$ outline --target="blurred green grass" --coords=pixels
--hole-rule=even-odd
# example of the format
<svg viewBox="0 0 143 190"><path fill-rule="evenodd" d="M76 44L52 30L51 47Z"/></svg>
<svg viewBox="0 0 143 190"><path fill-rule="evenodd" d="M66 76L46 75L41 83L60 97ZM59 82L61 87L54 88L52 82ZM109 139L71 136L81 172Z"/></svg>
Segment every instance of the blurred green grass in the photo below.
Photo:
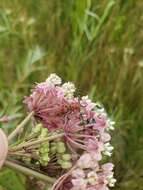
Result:
<svg viewBox="0 0 143 190"><path fill-rule="evenodd" d="M33 86L34 82L39 82L45 79L51 72L55 72L61 76L64 80L72 80L76 85L80 95L89 94L95 100L101 101L109 113L116 121L116 129L113 135L113 144L115 147L115 152L113 156L113 161L116 166L116 176L118 181L115 190L143 190L143 128L142 124L143 116L143 30L142 26L143 18L143 0L104 0L100 1L96 0L40 0L20 0L1 0L0 3L0 114L12 114L26 112L22 104L23 96L29 94L29 89ZM22 184L13 186L4 186L4 178L7 182L8 174L5 179L2 173L0 175L0 185L2 189L13 190L29 189Z"/></svg>

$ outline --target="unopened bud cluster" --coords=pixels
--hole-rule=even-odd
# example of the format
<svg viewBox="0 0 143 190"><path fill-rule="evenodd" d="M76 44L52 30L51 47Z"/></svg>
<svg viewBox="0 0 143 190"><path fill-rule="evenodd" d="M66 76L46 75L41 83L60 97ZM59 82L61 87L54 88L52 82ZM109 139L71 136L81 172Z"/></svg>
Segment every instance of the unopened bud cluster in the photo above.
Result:
<svg viewBox="0 0 143 190"><path fill-rule="evenodd" d="M59 141L51 143L51 150L50 148L51 153L56 155L57 159L57 163L62 167L60 168L67 169L72 167L71 156L67 151L67 149L65 143L61 141Z"/></svg>

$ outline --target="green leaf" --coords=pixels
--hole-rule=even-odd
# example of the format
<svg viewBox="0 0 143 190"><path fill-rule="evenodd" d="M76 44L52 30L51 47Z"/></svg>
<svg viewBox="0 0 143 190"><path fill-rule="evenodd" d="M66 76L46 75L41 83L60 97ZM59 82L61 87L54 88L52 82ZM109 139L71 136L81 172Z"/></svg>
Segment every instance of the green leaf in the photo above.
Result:
<svg viewBox="0 0 143 190"><path fill-rule="evenodd" d="M1 172L0 173L0 187L1 185L4 189L9 190L25 190L25 180L26 178L22 175L15 172L9 169L6 169ZM1 186L0 189L1 190Z"/></svg>

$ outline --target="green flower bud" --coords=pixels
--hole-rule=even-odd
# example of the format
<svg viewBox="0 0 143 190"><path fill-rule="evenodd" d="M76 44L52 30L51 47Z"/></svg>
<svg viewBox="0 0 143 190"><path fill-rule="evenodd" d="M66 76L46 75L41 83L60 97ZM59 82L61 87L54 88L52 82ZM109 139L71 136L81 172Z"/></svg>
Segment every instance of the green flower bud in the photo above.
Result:
<svg viewBox="0 0 143 190"><path fill-rule="evenodd" d="M65 162L64 161L60 159L56 161L58 162L57 163L61 165Z"/></svg>
<svg viewBox="0 0 143 190"><path fill-rule="evenodd" d="M49 162L50 159L49 158L48 154L43 156L42 155L42 160L45 162Z"/></svg>
<svg viewBox="0 0 143 190"><path fill-rule="evenodd" d="M56 153L56 146L52 146L50 150L52 154L53 153Z"/></svg>
<svg viewBox="0 0 143 190"><path fill-rule="evenodd" d="M31 162L31 158L23 157L22 160L27 164L29 164Z"/></svg>
<svg viewBox="0 0 143 190"><path fill-rule="evenodd" d="M65 152L66 150L65 144L62 142L57 142L56 146L58 154L59 153L60 154Z"/></svg>
<svg viewBox="0 0 143 190"><path fill-rule="evenodd" d="M72 163L67 161L65 163L64 161L61 165L62 168L64 169L68 169L72 167Z"/></svg>
<svg viewBox="0 0 143 190"><path fill-rule="evenodd" d="M43 143L39 149L39 152L42 154L50 152L49 151L49 143L45 143L44 145Z"/></svg>
<svg viewBox="0 0 143 190"><path fill-rule="evenodd" d="M48 129L46 128L42 128L42 130L40 136L41 137L43 137L41 138L47 137L48 133Z"/></svg>
<svg viewBox="0 0 143 190"><path fill-rule="evenodd" d="M39 161L42 166L47 166L49 161L50 161L50 159L48 155L49 154L43 154L40 159Z"/></svg>
<svg viewBox="0 0 143 190"><path fill-rule="evenodd" d="M69 154L63 154L62 157L63 160L67 161L71 160L71 155Z"/></svg>
<svg viewBox="0 0 143 190"><path fill-rule="evenodd" d="M42 124L37 124L32 130L32 132L38 134L36 133L40 133L42 128Z"/></svg>
<svg viewBox="0 0 143 190"><path fill-rule="evenodd" d="M41 145L43 146L41 147L49 149L49 143L45 143Z"/></svg>
<svg viewBox="0 0 143 190"><path fill-rule="evenodd" d="M49 149L47 148L41 147L40 150L41 155L42 154L50 152L49 151Z"/></svg>
<svg viewBox="0 0 143 190"><path fill-rule="evenodd" d="M66 149L65 147L57 147L57 152L60 153L58 154L65 153Z"/></svg>
<svg viewBox="0 0 143 190"><path fill-rule="evenodd" d="M52 146L50 147L55 146L56 146L56 142L52 142L50 145Z"/></svg>
<svg viewBox="0 0 143 190"><path fill-rule="evenodd" d="M48 162L46 161L40 160L40 164L43 166L47 166L48 164Z"/></svg>
<svg viewBox="0 0 143 190"><path fill-rule="evenodd" d="M62 142L57 142L57 146L58 148L61 147L65 147L65 144Z"/></svg>

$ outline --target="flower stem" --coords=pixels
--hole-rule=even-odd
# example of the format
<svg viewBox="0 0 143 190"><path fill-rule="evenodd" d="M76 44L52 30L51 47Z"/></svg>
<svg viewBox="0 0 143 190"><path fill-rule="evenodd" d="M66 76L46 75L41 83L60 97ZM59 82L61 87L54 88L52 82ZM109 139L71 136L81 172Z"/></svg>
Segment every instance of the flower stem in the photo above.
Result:
<svg viewBox="0 0 143 190"><path fill-rule="evenodd" d="M0 117L0 123L7 123L21 117L21 114L16 114L14 115L9 116L3 115L5 116Z"/></svg>
<svg viewBox="0 0 143 190"><path fill-rule="evenodd" d="M43 143L47 141L50 141L55 139L60 138L64 136L64 133L59 133L61 134L58 134L48 137L41 139L35 140L37 141L28 142L18 145L17 146L10 149L9 151L13 151L11 152L16 151L21 150L21 149L29 147L35 145L39 145L37 144Z"/></svg>
<svg viewBox="0 0 143 190"><path fill-rule="evenodd" d="M55 178L53 178L38 172L33 170L20 165L8 160L5 161L5 166L9 167L8 168L16 170L28 176L32 176L38 179L49 183L53 183L55 182Z"/></svg>
<svg viewBox="0 0 143 190"><path fill-rule="evenodd" d="M19 156L24 157L31 158L31 154L28 154L27 152L27 154L19 152L9 152L8 155L11 156Z"/></svg>
<svg viewBox="0 0 143 190"><path fill-rule="evenodd" d="M74 165L69 171L56 180L51 189L52 190L58 190L61 185L62 187L62 183L65 181L63 180L67 180L66 179L72 172L76 167L76 165Z"/></svg>
<svg viewBox="0 0 143 190"><path fill-rule="evenodd" d="M35 112L30 112L28 116L13 130L15 131L11 131L13 132L8 136L8 141L10 142L19 132L27 123L33 115L34 113Z"/></svg>

